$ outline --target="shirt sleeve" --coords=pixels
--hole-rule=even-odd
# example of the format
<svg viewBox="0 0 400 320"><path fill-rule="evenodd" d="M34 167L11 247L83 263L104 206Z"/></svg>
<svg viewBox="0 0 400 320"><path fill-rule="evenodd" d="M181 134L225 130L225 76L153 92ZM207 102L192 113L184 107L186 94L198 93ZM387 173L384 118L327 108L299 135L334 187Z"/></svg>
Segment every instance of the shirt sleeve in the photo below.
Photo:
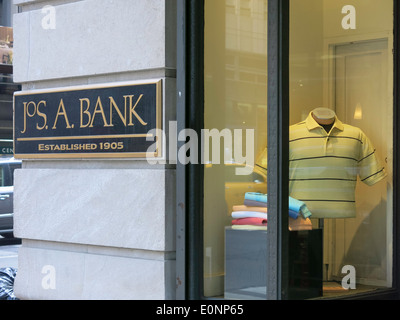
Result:
<svg viewBox="0 0 400 320"><path fill-rule="evenodd" d="M362 182L370 186L375 184L385 178L387 174L384 167L378 157L376 150L372 144L369 138L361 131L360 136L361 143L360 159L358 162L359 176Z"/></svg>

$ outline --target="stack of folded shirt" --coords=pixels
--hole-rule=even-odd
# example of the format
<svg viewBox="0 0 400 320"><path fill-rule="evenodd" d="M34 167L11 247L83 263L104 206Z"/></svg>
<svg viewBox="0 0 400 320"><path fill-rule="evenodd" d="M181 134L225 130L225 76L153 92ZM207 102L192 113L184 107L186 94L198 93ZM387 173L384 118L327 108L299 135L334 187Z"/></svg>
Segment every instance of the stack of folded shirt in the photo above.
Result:
<svg viewBox="0 0 400 320"><path fill-rule="evenodd" d="M311 213L308 209L305 203L296 199L289 197L289 231L300 230L311 230L312 228L311 220L310 219ZM267 208L268 198L267 194L249 192L245 194L244 206L253 207Z"/></svg>
<svg viewBox="0 0 400 320"><path fill-rule="evenodd" d="M298 200L291 197L289 197L289 216L295 219L301 214L305 220L310 217L312 213L308 209L304 202ZM249 192L245 194L245 199L244 204L248 206L267 207L268 199L267 194Z"/></svg>
<svg viewBox="0 0 400 320"><path fill-rule="evenodd" d="M242 229L263 230L267 229L267 207L254 207L243 205L239 205L237 206L233 206L232 218L234 219L232 222L232 229Z"/></svg>

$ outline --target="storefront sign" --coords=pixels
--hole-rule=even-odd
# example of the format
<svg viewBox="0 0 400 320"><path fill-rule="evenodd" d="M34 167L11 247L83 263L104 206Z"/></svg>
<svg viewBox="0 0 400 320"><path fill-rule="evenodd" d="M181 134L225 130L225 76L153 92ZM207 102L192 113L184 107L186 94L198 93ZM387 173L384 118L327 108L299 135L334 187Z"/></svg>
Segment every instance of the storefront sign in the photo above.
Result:
<svg viewBox="0 0 400 320"><path fill-rule="evenodd" d="M11 140L0 139L0 156L6 155L11 156L9 155L13 155L13 141Z"/></svg>
<svg viewBox="0 0 400 320"><path fill-rule="evenodd" d="M133 157L137 158L152 157L157 157L161 155L161 141L157 141L156 148L149 148L155 145L155 136L149 132L153 129L161 129L162 105L162 99L161 80L157 81L136 83L123 83L100 86L88 86L42 91L19 92L14 94L14 154L16 158L120 158Z"/></svg>

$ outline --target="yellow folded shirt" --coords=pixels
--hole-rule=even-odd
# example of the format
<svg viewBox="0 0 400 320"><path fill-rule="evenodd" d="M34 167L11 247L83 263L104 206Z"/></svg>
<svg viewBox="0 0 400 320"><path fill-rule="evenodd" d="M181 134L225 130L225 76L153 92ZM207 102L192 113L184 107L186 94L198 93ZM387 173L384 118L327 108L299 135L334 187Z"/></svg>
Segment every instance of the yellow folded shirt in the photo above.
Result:
<svg viewBox="0 0 400 320"><path fill-rule="evenodd" d="M312 230L312 223L310 219L309 218L305 219L301 217L294 219L289 217L289 230L292 231L311 230Z"/></svg>
<svg viewBox="0 0 400 320"><path fill-rule="evenodd" d="M260 212L267 213L267 208L265 207L251 207L243 205L235 205L237 206L233 206L233 211L245 211Z"/></svg>

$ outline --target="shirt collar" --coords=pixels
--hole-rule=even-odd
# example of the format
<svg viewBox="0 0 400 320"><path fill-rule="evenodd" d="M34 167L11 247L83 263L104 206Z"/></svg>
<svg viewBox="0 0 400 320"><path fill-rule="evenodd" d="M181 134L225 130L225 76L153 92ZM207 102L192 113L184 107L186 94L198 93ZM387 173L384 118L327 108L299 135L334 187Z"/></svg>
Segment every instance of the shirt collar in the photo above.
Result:
<svg viewBox="0 0 400 320"><path fill-rule="evenodd" d="M322 126L318 124L315 120L312 115L312 112L310 112L310 113L306 120L306 124L307 128L309 131L313 130L317 128L322 128ZM333 128L337 128L338 130L342 131L344 130L344 126L342 122L339 120L337 116L335 116L335 121L333 127Z"/></svg>

